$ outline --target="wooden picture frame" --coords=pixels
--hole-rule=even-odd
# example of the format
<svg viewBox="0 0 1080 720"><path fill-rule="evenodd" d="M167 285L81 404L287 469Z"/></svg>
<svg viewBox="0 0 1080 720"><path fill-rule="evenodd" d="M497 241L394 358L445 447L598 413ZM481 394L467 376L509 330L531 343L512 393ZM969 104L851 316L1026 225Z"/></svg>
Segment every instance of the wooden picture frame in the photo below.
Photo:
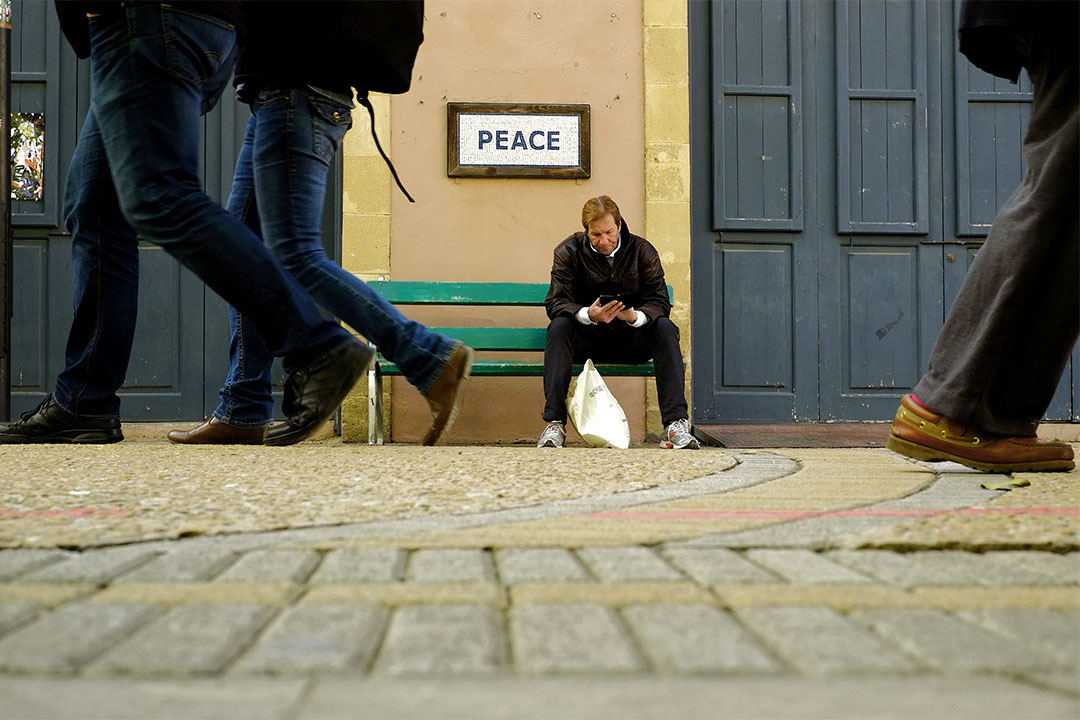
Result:
<svg viewBox="0 0 1080 720"><path fill-rule="evenodd" d="M449 177L480 178L588 178L591 174L590 107L586 104L537 104L448 102L447 107L447 173Z"/></svg>

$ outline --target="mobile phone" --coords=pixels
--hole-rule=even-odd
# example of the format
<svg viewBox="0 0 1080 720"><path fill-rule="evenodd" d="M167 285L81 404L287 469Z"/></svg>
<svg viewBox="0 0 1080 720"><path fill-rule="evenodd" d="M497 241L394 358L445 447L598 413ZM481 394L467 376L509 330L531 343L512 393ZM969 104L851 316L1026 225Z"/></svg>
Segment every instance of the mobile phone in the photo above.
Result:
<svg viewBox="0 0 1080 720"><path fill-rule="evenodd" d="M621 302L625 305L626 304L627 296L622 294L617 295L603 294L599 296L599 301L601 305L606 305L611 302L617 300Z"/></svg>

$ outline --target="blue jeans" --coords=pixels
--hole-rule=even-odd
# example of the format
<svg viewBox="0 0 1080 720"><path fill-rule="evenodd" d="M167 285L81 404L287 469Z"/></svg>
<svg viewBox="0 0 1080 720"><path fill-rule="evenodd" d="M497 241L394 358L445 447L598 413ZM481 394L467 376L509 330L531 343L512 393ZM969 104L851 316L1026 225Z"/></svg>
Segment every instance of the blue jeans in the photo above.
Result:
<svg viewBox="0 0 1080 720"><path fill-rule="evenodd" d="M283 264L319 305L336 316L377 346L382 354L400 367L405 378L425 394L453 355L454 341L408 319L366 283L327 258L321 240L321 219L330 162L351 125L352 99L313 88L268 88L262 88L252 109L238 161L227 209L263 238ZM260 427L272 421L271 372L272 356L254 324L240 311L230 306L230 368L214 417L236 427Z"/></svg>
<svg viewBox="0 0 1080 720"><path fill-rule="evenodd" d="M262 329L268 352L283 356L288 372L351 338L347 331L322 317L311 299L266 249L257 236L204 194L198 175L201 116L213 107L230 77L235 59L235 30L218 19L159 5L126 5L90 20L92 98L70 169L65 192L65 223L73 238L76 308L66 350L65 368L56 381L55 398L65 409L84 416L119 417L120 401L117 391L123 383L131 350L138 300L137 236L163 247L229 302L242 309Z"/></svg>

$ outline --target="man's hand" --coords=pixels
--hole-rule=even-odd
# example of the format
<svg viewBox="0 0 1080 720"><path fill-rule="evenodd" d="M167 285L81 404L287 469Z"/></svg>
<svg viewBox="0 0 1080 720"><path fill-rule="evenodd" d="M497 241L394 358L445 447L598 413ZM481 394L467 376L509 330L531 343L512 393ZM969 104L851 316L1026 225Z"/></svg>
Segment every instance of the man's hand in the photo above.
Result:
<svg viewBox="0 0 1080 720"><path fill-rule="evenodd" d="M602 306L598 297L588 309L589 319L594 323L609 323L626 312L623 303L616 299ZM631 309L634 319L636 316Z"/></svg>
<svg viewBox="0 0 1080 720"><path fill-rule="evenodd" d="M637 321L637 312L634 308L625 306L621 301L615 300L603 305L600 304L600 299L599 298L589 307L588 312L589 319L595 323L609 323L616 319L632 324Z"/></svg>

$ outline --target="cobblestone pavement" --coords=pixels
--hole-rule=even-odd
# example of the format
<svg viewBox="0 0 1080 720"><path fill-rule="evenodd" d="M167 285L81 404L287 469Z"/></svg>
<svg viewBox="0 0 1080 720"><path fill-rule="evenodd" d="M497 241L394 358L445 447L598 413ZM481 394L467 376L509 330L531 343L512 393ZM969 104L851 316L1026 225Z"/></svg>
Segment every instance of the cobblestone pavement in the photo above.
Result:
<svg viewBox="0 0 1080 720"><path fill-rule="evenodd" d="M478 510L315 526L115 543L106 533L98 543L18 545L0 549L0 718L100 717L651 718L1080 718L1080 527L1077 474L1016 474L1031 485L1006 492L983 489L981 483L1008 478L971 473L951 464L915 464L881 450L711 451L733 461L711 475L618 492L543 500L520 508L499 502ZM504 465L491 465L491 456L459 448L452 468L474 490L498 480ZM439 473L423 449L387 446L381 452L417 458L414 472ZM222 483L219 452L203 454L207 475L190 481ZM661 451L637 449L633 460L648 468ZM531 449L520 448L524 462L546 462ZM309 463L307 481L318 483L320 468ZM0 475L19 471L10 459L0 465ZM24 520L32 500L19 496ZM122 491L138 497L137 481Z"/></svg>

